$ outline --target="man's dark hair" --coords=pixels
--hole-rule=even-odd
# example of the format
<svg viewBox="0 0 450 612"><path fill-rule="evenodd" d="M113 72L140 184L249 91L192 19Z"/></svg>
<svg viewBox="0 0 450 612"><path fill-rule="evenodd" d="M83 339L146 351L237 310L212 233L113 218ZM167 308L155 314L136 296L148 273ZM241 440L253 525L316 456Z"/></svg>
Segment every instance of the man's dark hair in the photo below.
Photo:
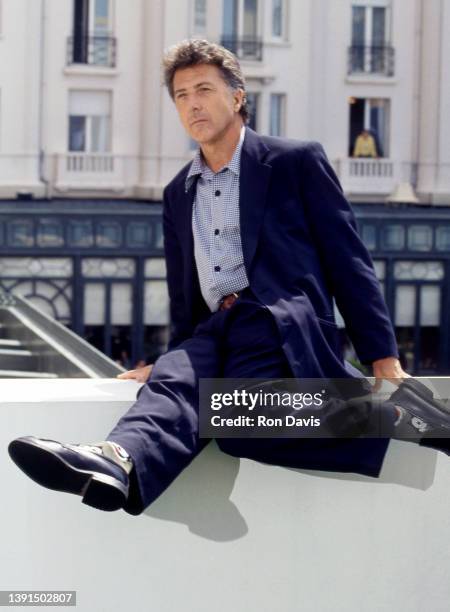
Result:
<svg viewBox="0 0 450 612"><path fill-rule="evenodd" d="M174 98L173 84L173 80L176 70L202 64L214 65L218 67L226 84L233 90L242 89L244 93L243 103L238 113L243 117L244 123L248 122L249 114L245 92L245 80L240 66L238 60L234 54L227 49L217 44L208 41L204 39L194 39L183 41L171 47L164 56L163 62L164 82L172 99Z"/></svg>

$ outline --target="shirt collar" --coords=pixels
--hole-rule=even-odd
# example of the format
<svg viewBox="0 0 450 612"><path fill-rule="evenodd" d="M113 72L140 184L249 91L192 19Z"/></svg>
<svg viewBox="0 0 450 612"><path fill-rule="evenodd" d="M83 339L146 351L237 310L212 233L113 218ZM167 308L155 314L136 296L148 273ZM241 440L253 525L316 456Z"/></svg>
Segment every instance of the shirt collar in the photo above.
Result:
<svg viewBox="0 0 450 612"><path fill-rule="evenodd" d="M193 182L197 176L207 177L211 177L227 168L238 177L240 173L240 160L242 147L245 135L245 125L242 125L240 133L240 137L235 149L232 157L229 163L224 165L217 173L214 173L206 164L203 159L200 148L198 148L190 166L185 181L185 191L187 192L190 188Z"/></svg>

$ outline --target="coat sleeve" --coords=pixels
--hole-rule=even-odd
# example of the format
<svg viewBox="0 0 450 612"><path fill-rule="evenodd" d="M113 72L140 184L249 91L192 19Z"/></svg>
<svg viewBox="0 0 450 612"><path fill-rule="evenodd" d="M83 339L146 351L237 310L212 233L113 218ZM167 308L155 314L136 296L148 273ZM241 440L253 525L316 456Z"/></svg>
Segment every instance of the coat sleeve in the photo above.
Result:
<svg viewBox="0 0 450 612"><path fill-rule="evenodd" d="M184 263L181 246L177 236L166 188L163 195L163 226L164 248L167 272L167 281L169 298L170 318L170 331L168 349L171 350L190 336L190 326L187 320L186 313L186 303L183 288L183 269Z"/></svg>
<svg viewBox="0 0 450 612"><path fill-rule="evenodd" d="M350 205L344 196L342 188L336 175L327 158L323 147L318 143L313 142L301 149L301 189L307 217L328 280L337 305L345 321L346 329L361 362L369 365L375 360L391 356L398 357L398 350L394 331L373 265L370 255L358 234L356 221Z"/></svg>

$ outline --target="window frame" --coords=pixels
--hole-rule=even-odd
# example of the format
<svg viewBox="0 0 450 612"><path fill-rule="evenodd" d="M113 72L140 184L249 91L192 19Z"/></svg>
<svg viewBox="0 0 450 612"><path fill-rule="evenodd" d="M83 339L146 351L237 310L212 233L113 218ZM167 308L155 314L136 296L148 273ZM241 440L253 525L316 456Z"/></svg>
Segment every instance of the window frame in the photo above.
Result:
<svg viewBox="0 0 450 612"><path fill-rule="evenodd" d="M222 21L222 34L225 36L234 36L241 39L244 35L244 6L245 0L236 0L237 5L236 18L236 31L232 33L224 32L224 14L225 10L223 8ZM262 33L262 15L263 3L259 0L255 0L256 4L256 38L261 37ZM228 0L224 0L225 2Z"/></svg>
<svg viewBox="0 0 450 612"><path fill-rule="evenodd" d="M388 97L374 98L376 97L356 97L355 95L354 100L364 100L364 119L362 129L372 131L371 122L371 115L372 103L382 100L385 104L385 109L387 108L385 131L386 136L385 141L381 142L383 155L378 158L386 160L390 159L391 151L391 146L392 132L391 128L392 108L392 98ZM351 104L349 104L348 121L348 134L350 135L352 130L351 113L352 115ZM355 142L349 142L348 145L349 150L353 151L356 140L355 138ZM352 155L348 156L353 159Z"/></svg>
<svg viewBox="0 0 450 612"><path fill-rule="evenodd" d="M111 154L113 145L113 135L112 131L113 121L113 93L111 90L77 89L69 89L68 94L67 133L67 152L91 155L100 154ZM87 94L94 93L107 93L108 97L108 112L103 114L96 113L88 114L79 112L73 113L70 112L70 98L71 94L76 92L78 93L82 92ZM92 151L93 131L93 118L98 117L106 118L107 122L107 140L106 149L102 151ZM74 151L70 150L71 132L70 118L75 116L80 117L84 117L84 150Z"/></svg>
<svg viewBox="0 0 450 612"><path fill-rule="evenodd" d="M351 5L350 20L350 32L353 33L353 7L365 8L365 19L364 46L371 47L373 46L372 30L373 18L373 8L385 8L385 35L383 43L386 47L392 44L392 8L390 0L353 0ZM353 39L351 43L353 46Z"/></svg>
<svg viewBox="0 0 450 612"><path fill-rule="evenodd" d="M281 35L274 34L274 4L275 0L271 0L269 7L270 12L269 27L268 39L272 42L277 43L283 43L288 42L289 38L288 33L288 28L289 20L288 18L289 4L288 0L280 0L281 4L281 9L282 13L281 18Z"/></svg>
<svg viewBox="0 0 450 612"><path fill-rule="evenodd" d="M257 132L260 130L261 119L260 114L261 116L262 95L262 91L258 90L246 90L247 100L249 95L255 95L255 105L256 109L254 125L253 129ZM251 117L251 112L250 115Z"/></svg>
<svg viewBox="0 0 450 612"><path fill-rule="evenodd" d="M191 25L191 32L193 36L199 34L203 35L207 33L208 29L208 0L203 0L205 4L204 17L205 22L203 28L197 28L196 22L197 12L197 0L191 0L191 17L190 21Z"/></svg>
<svg viewBox="0 0 450 612"><path fill-rule="evenodd" d="M286 132L286 112L287 94L284 92L276 92L270 92L269 101L269 135L279 137L284 137ZM272 128L272 113L274 108L273 103L275 99L280 100L279 113L279 128L278 133L273 133Z"/></svg>
<svg viewBox="0 0 450 612"><path fill-rule="evenodd" d="M103 36L101 35L110 36L113 31L113 0L107 0L108 14L107 18L108 22L106 30L100 30L96 31L94 26L95 24L95 6L96 0L89 0L88 13L88 35L91 36Z"/></svg>

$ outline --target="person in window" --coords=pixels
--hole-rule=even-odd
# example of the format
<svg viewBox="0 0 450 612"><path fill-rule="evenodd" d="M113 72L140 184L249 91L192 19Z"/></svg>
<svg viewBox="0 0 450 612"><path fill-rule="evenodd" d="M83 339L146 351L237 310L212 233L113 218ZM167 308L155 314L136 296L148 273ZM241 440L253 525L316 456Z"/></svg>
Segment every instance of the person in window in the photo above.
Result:
<svg viewBox="0 0 450 612"><path fill-rule="evenodd" d="M157 498L210 441L199 436L199 381L203 378L263 379L295 378L368 380L344 359L333 311L333 295L346 323L350 338L362 364L371 365L378 384L387 377L399 386L382 410L394 437L399 425L416 434L416 440L446 429L449 419L401 367L394 332L369 253L359 237L353 212L320 143L260 136L249 128L244 78L236 57L227 49L202 39L176 44L164 58L165 80L185 130L200 146L193 160L186 164L164 190L163 228L171 318L171 334L168 351L151 364L119 376L144 382L134 403L103 441L82 444L65 443L28 436L13 440L8 447L11 458L30 477L45 487L81 495L85 504L104 510L122 509L137 516ZM357 437L350 439L218 438L218 445L224 453L279 465L318 470L353 472L378 477L390 439ZM415 413L408 409L420 394Z"/></svg>
<svg viewBox="0 0 450 612"><path fill-rule="evenodd" d="M368 130L364 129L358 136L356 139L354 148L353 153L353 157L374 158L378 157L377 149L374 137L372 135Z"/></svg>

